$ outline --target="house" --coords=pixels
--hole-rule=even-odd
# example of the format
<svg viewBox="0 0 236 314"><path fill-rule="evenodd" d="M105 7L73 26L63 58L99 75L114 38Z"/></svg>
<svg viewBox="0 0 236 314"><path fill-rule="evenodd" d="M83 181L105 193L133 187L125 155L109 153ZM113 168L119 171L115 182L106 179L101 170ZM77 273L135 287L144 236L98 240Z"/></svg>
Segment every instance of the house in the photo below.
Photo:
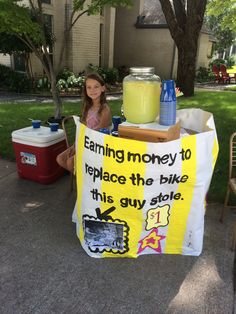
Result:
<svg viewBox="0 0 236 314"><path fill-rule="evenodd" d="M56 40L53 49L50 49L52 56L54 66L56 70L66 66L76 74L86 69L89 63L105 67L136 66L154 66L157 74L163 79L175 78L177 69L177 50L166 23L159 0L135 0L132 8L117 8L105 7L100 15L91 16L83 15L74 26L71 31L69 40L65 46L64 60L60 64L59 57L60 48L63 45L62 38L63 33L67 26L68 20L72 6L73 0L41 0L43 4L43 8L45 15L45 19L55 34ZM207 67L211 56L212 42L211 37L207 31L202 30L198 43L197 68L201 67ZM0 56L0 62L8 65L17 70L24 70L24 63L19 56ZM30 62L34 76L38 76L43 74L42 66L35 56L31 55ZM29 0L24 0L25 5L29 5Z"/></svg>
<svg viewBox="0 0 236 314"><path fill-rule="evenodd" d="M163 14L159 0L136 0L133 7L129 10L122 8L118 8L116 12L114 58L114 67L127 66L154 66L156 74L157 74L163 79L177 78L177 65L178 59L176 46L171 36ZM214 39L212 37L206 30L203 29L199 37L196 70L200 67L208 67L211 56L212 47Z"/></svg>
<svg viewBox="0 0 236 314"><path fill-rule="evenodd" d="M72 6L73 0L41 0L43 4L43 10L46 23L49 25L55 35L56 40L53 49L50 50L52 54L53 62L56 71L60 68L67 67L75 73L82 71L91 63L95 65L99 64L103 66L112 67L113 61L115 8L111 8L107 7L102 11L100 15L91 16L83 15L77 22L72 29L69 40L65 47L64 59L62 63L64 65L59 64L59 55L63 41L62 42L63 33L67 26L70 13ZM14 69L22 71L24 70L24 60L18 56L0 55L0 63L10 66ZM30 64L32 67L32 72L35 77L43 74L43 69L38 59L32 54L30 60ZM29 0L24 0L22 4L30 6Z"/></svg>

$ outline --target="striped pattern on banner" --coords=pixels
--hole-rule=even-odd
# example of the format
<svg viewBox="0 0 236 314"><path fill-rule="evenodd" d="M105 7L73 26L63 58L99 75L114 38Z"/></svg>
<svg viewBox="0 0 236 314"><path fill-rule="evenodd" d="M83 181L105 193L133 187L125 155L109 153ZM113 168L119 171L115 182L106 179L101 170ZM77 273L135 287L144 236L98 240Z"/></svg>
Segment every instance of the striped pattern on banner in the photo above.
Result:
<svg viewBox="0 0 236 314"><path fill-rule="evenodd" d="M171 210L170 220L168 226L166 242L165 253L181 254L183 249L183 245L187 222L187 218L191 207L193 195L196 179L196 135L182 138L181 142L182 146L183 154L185 160L182 160L182 175L188 174L189 178L188 180L188 184L179 184L178 190L177 192L184 196L184 201L180 203L179 200L173 202ZM180 209L180 204L182 205Z"/></svg>
<svg viewBox="0 0 236 314"><path fill-rule="evenodd" d="M209 185L212 172L212 160L213 136L212 132L208 132L204 134L198 134L196 137L197 140L196 145L197 149L196 154L196 183L194 191L193 196L192 202L187 221L187 226L183 245L183 249L182 253L185 255L199 255L202 250L202 241L204 230L204 219L206 203L205 201L205 195ZM204 159L202 154L203 150L205 152Z"/></svg>
<svg viewBox="0 0 236 314"><path fill-rule="evenodd" d="M129 251L124 255L126 256L137 257L137 246L143 226L143 215L142 210L138 210L129 206L125 207L121 207L120 200L126 198L134 200L138 199L142 200L144 195L144 186L141 184L135 188L130 179L129 179L132 173L137 174L144 178L145 176L146 167L144 163L139 163L138 161L132 164L126 160L129 152L134 153L145 154L147 150L147 144L144 142L139 142L123 139L121 144L121 139L110 136L104 136L105 140L104 145L107 146L117 152L117 149L122 150L125 158L123 163L118 163L114 158L104 157L103 167L104 171L116 174L120 176L123 174L126 178L125 184L114 183L114 184L104 181L102 183L102 192L105 191L107 195L113 195L117 196L112 205L116 207L115 211L112 214L112 218L117 219L124 218L130 228L129 233ZM104 257L121 257L121 255L111 254L113 253L105 252L101 255ZM107 204L103 203L101 206L102 212L107 209Z"/></svg>
<svg viewBox="0 0 236 314"><path fill-rule="evenodd" d="M219 150L219 147L218 142L215 136L214 143L214 144L212 152L213 157L212 164L212 168L213 170L217 159L217 158Z"/></svg>
<svg viewBox="0 0 236 314"><path fill-rule="evenodd" d="M82 124L78 124L77 129L79 125L79 130L77 130L77 131L78 137L76 140L77 143L76 148L76 173L77 193L77 205L76 203L77 209L77 219L80 226L82 226L81 213L81 208L83 193L83 186L84 174L82 170L83 168L83 163L84 143L84 139L86 127ZM76 235L81 239L82 242L84 240L84 236L83 229L79 227L79 234Z"/></svg>

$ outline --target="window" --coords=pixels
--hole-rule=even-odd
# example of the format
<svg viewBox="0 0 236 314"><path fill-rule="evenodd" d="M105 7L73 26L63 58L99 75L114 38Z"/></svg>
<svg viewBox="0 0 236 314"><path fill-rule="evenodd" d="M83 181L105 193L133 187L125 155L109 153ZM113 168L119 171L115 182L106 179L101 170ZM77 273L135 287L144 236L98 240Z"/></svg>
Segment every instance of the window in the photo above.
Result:
<svg viewBox="0 0 236 314"><path fill-rule="evenodd" d="M16 71L20 71L25 72L26 69L25 64L25 59L24 55L20 54L13 54L14 70Z"/></svg>
<svg viewBox="0 0 236 314"><path fill-rule="evenodd" d="M53 31L53 16L48 14L44 14L44 19L45 25L50 33L54 32Z"/></svg>
<svg viewBox="0 0 236 314"><path fill-rule="evenodd" d="M50 57L53 64L53 31L53 16L48 14L44 14L44 22L46 34L47 41L48 43L47 50L50 55ZM45 57L44 55L44 60L47 65L47 62Z"/></svg>
<svg viewBox="0 0 236 314"><path fill-rule="evenodd" d="M50 40L49 48L49 52L52 53L52 50L53 46L52 48L53 36L54 38L53 33L53 16L48 14L44 14L44 21L46 33L46 37Z"/></svg>

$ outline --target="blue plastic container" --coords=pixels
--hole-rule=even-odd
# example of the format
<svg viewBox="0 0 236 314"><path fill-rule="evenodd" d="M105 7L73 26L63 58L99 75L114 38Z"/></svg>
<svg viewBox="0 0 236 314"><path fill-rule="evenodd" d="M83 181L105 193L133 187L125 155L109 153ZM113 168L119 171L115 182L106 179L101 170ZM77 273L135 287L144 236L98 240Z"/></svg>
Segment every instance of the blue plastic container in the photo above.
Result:
<svg viewBox="0 0 236 314"><path fill-rule="evenodd" d="M41 120L32 120L32 126L34 129L39 128L40 128L41 124Z"/></svg>
<svg viewBox="0 0 236 314"><path fill-rule="evenodd" d="M110 130L107 128L103 128L99 129L99 132L110 135Z"/></svg>
<svg viewBox="0 0 236 314"><path fill-rule="evenodd" d="M121 117L119 116L113 116L112 119L113 128L112 129L112 133L114 131L118 131L118 125L121 124Z"/></svg>
<svg viewBox="0 0 236 314"><path fill-rule="evenodd" d="M162 125L164 125L168 126L176 124L176 100L175 85L173 80L166 80L162 82L162 88L160 100L160 112L159 123Z"/></svg>
<svg viewBox="0 0 236 314"><path fill-rule="evenodd" d="M54 132L58 131L59 125L59 123L50 123L50 128L52 132Z"/></svg>

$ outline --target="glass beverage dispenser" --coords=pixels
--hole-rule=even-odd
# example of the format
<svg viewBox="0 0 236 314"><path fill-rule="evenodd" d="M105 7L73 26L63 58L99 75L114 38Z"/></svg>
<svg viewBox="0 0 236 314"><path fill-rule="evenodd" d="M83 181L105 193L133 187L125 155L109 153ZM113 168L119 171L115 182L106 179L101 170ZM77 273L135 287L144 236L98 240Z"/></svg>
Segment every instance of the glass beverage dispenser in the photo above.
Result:
<svg viewBox="0 0 236 314"><path fill-rule="evenodd" d="M124 114L128 122L140 124L149 123L155 121L155 120L159 114L160 106L160 89L161 81L159 77L154 74L154 67L131 67L130 70L130 75L126 76L123 81L123 100Z"/></svg>

